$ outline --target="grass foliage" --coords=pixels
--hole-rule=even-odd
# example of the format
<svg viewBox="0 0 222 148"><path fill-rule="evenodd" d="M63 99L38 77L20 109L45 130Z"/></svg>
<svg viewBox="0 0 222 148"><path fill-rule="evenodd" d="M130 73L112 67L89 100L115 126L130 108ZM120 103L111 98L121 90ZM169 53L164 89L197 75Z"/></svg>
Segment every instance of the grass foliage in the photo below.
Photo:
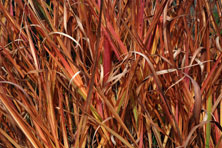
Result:
<svg viewBox="0 0 222 148"><path fill-rule="evenodd" d="M176 0L158 0L154 1L134 0L1 0L0 5L0 147L18 148L27 147L43 148L96 147L145 147L154 148L173 147L221 147L222 103L222 78L221 74L222 66L221 54L222 50L222 0L186 0L182 1Z"/></svg>

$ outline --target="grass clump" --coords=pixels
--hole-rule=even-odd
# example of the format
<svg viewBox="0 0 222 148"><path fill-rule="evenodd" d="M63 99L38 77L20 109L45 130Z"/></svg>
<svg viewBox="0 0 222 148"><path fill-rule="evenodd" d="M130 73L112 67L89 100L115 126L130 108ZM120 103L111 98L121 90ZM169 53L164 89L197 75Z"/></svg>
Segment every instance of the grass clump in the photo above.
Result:
<svg viewBox="0 0 222 148"><path fill-rule="evenodd" d="M47 147L51 148L87 147L169 147L221 147L222 113L221 73L222 67L221 61L222 43L221 33L222 27L221 21L222 7L221 1L169 1L165 0L152 2L140 0L135 1L125 0L120 1L114 0L80 0L76 1L66 0L51 1L35 0L24 1L18 0L14 1L2 0L0 4L0 120L0 147L29 147L42 148Z"/></svg>

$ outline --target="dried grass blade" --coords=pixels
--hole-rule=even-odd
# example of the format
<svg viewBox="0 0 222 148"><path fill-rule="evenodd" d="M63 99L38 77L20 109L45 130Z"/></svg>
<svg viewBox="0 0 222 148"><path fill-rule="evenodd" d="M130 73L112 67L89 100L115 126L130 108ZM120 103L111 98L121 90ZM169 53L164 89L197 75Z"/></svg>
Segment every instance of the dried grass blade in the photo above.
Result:
<svg viewBox="0 0 222 148"><path fill-rule="evenodd" d="M15 140L8 135L4 130L0 128L0 131L1 135L2 135L12 144L17 148L23 148L18 144L17 144Z"/></svg>
<svg viewBox="0 0 222 148"><path fill-rule="evenodd" d="M28 28L27 22L25 22L26 24L26 28L25 26L28 37L29 42L31 51L31 53L33 57L36 70L40 69L39 68L36 54L34 45Z"/></svg>
<svg viewBox="0 0 222 148"><path fill-rule="evenodd" d="M222 52L222 48L219 41L219 37L220 36L216 37L216 46L219 51Z"/></svg>
<svg viewBox="0 0 222 148"><path fill-rule="evenodd" d="M185 73L183 73L184 75L190 79L193 85L194 89L195 97L195 101L193 111L193 116L195 120L195 124L198 124L200 120L200 116L202 105L201 91L199 86L195 80Z"/></svg>
<svg viewBox="0 0 222 148"><path fill-rule="evenodd" d="M66 3L67 4L66 0L64 0L64 20L63 18L64 24L64 28L67 33L67 20L68 16L67 7Z"/></svg>
<svg viewBox="0 0 222 148"><path fill-rule="evenodd" d="M59 91L59 88L57 92L60 94L58 94L59 96L59 106L60 110L59 108L60 116L60 118L61 122L60 120L61 126L62 129L61 129L63 137L64 144L64 148L69 148L68 139L67 133L66 129L67 131L66 127L66 123L67 119L66 121L65 118L63 110L63 99L64 99L61 93L61 88Z"/></svg>
<svg viewBox="0 0 222 148"><path fill-rule="evenodd" d="M53 85L53 79L52 77L51 79L52 75L50 75L49 74L48 79L46 82L46 86L45 90L46 88L45 92L46 91L48 106L47 110L48 116L48 118L51 130L53 135L54 141L56 145L57 148L61 147L59 145L58 136L58 132L57 123L54 110L53 97L52 95L54 91L53 88L55 86L51 86ZM52 83L49 82L52 81Z"/></svg>
<svg viewBox="0 0 222 148"><path fill-rule="evenodd" d="M211 121L212 117L211 115L212 109L212 93L211 88L207 96L207 120L208 122L206 126L206 140L205 138L206 143L206 147L208 147L209 148L210 146L211 130L211 123L208 121Z"/></svg>
<svg viewBox="0 0 222 148"><path fill-rule="evenodd" d="M31 131L25 123L22 118L12 107L8 101L7 98L3 92L2 85L0 88L1 92L0 95L0 99L9 112L10 114L21 129L29 140L30 141L34 148L42 148L42 147L40 143L34 135L33 135Z"/></svg>

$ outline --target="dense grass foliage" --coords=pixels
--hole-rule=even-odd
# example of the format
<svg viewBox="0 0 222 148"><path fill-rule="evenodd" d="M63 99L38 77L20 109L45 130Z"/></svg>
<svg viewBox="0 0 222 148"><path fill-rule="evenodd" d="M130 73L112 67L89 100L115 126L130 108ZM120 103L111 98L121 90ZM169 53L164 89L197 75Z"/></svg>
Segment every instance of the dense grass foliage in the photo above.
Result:
<svg viewBox="0 0 222 148"><path fill-rule="evenodd" d="M201 147L222 147L221 141L222 137L221 131L222 119L222 77L221 73L222 67L222 0L186 0L182 1L176 0L158 0L154 1L136 0L0 0L0 147L18 148L27 147L43 148L96 147L130 147L148 148Z"/></svg>

